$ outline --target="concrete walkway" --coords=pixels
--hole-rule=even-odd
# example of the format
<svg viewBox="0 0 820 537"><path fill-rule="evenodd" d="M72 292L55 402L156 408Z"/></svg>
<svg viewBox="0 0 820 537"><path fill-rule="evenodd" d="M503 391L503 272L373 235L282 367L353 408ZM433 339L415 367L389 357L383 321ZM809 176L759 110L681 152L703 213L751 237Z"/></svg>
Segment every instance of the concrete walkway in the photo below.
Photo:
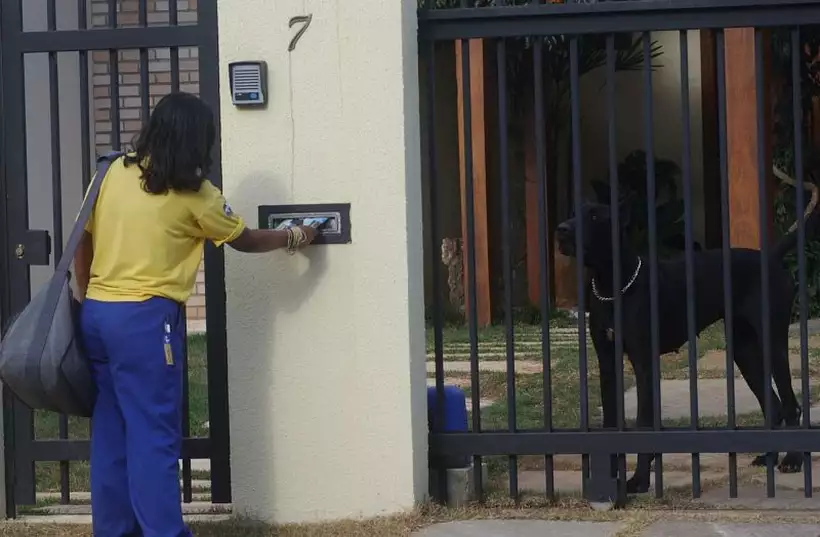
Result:
<svg viewBox="0 0 820 537"><path fill-rule="evenodd" d="M489 520L479 521L451 522L430 527L414 534L419 537L614 537L627 528L622 523L612 522L599 523L593 522L540 521L524 520ZM806 537L820 537L820 525L790 524L750 524L703 522L670 521L668 522L657 522L642 530L630 531L628 535L638 537Z"/></svg>

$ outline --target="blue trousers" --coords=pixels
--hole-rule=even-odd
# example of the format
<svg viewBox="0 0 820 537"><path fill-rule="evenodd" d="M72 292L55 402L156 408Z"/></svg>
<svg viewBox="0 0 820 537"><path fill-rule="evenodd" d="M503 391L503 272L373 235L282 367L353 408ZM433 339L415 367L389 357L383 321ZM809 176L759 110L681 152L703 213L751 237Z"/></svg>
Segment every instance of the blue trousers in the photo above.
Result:
<svg viewBox="0 0 820 537"><path fill-rule="evenodd" d="M81 312L81 333L99 392L92 419L91 458L91 481L93 532L95 537L191 537L182 519L178 463L181 453L182 364L185 329L180 305L170 300L154 298L143 302L102 302L85 299Z"/></svg>

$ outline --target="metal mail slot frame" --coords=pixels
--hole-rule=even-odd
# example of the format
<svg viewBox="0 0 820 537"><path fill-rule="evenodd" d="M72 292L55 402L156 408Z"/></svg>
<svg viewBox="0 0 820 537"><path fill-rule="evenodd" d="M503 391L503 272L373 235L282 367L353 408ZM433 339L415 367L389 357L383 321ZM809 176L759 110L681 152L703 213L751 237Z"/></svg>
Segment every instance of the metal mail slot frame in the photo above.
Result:
<svg viewBox="0 0 820 537"><path fill-rule="evenodd" d="M259 223L259 229L273 229L281 222L288 219L297 219L325 217L330 221L321 229L313 244L346 244L352 242L350 215L350 203L345 204L313 204L291 205L263 205L258 207Z"/></svg>

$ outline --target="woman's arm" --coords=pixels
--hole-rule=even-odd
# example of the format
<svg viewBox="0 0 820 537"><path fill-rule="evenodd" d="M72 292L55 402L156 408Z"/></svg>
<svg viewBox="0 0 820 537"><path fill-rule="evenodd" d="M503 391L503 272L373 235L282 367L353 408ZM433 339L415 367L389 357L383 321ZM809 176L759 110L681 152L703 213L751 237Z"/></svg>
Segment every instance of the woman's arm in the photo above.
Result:
<svg viewBox="0 0 820 537"><path fill-rule="evenodd" d="M232 241L228 242L229 246L238 251L245 253L264 253L288 247L288 230L267 230L251 229L245 228L237 238ZM316 230L310 226L301 228L305 235L305 244L312 242L316 235Z"/></svg>
<svg viewBox="0 0 820 537"><path fill-rule="evenodd" d="M85 298L90 279L90 274L93 257L93 245L91 233L84 232L74 257L75 280L77 285L78 294L77 298L81 301Z"/></svg>

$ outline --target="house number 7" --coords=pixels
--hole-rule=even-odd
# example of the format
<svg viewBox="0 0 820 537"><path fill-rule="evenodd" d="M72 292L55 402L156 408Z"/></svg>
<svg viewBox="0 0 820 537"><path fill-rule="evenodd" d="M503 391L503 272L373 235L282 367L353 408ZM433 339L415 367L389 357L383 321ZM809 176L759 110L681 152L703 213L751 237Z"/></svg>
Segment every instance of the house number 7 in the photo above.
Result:
<svg viewBox="0 0 820 537"><path fill-rule="evenodd" d="M291 52L295 49L298 42L311 24L313 15L309 14L306 16L297 16L290 19L289 24L289 28L293 28L297 24L302 23L303 25L293 37L288 47L288 51Z"/></svg>

